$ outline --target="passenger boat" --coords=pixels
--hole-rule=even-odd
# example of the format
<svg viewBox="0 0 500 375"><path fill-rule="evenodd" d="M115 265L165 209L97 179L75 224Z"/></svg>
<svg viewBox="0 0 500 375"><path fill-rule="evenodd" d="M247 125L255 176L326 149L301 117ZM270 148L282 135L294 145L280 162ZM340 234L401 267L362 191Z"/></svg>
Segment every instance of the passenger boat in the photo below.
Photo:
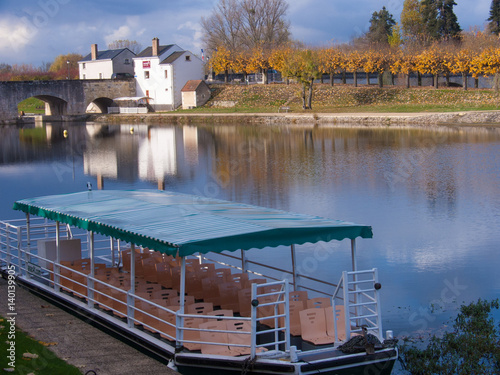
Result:
<svg viewBox="0 0 500 375"><path fill-rule="evenodd" d="M18 200L13 209L25 212L27 219L0 221L0 266L3 272L15 272L17 281L36 293L113 332L128 342L163 360L183 374L213 373L298 374L390 374L398 353L390 330L384 340L381 321L380 286L376 269L357 270L356 238L372 238L372 227L335 220L197 196L157 190L139 190L123 191L99 190ZM350 245L352 269L323 280L302 270L305 261L326 261L312 246L335 253L335 260L343 253L339 245L333 248L331 240ZM267 264L268 257L280 259L279 266Z"/></svg>

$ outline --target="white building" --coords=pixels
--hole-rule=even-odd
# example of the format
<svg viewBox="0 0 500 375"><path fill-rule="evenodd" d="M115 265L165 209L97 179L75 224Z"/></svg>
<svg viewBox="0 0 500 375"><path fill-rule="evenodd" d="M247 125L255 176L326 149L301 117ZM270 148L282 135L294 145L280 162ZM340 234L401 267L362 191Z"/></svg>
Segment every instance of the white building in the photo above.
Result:
<svg viewBox="0 0 500 375"><path fill-rule="evenodd" d="M91 49L91 53L86 56L79 62L79 79L110 79L114 73L126 73L132 76L134 75L133 59L136 55L127 48L118 49L112 50L98 51L97 44L92 44Z"/></svg>
<svg viewBox="0 0 500 375"><path fill-rule="evenodd" d="M192 80L203 79L204 76L202 60L190 52L183 50L175 44L160 46L158 38L153 38L152 46L145 49L134 58L134 67L136 82L136 92L137 96L144 96L150 98L150 105L156 110L174 110L182 104L182 96L181 91L187 81Z"/></svg>

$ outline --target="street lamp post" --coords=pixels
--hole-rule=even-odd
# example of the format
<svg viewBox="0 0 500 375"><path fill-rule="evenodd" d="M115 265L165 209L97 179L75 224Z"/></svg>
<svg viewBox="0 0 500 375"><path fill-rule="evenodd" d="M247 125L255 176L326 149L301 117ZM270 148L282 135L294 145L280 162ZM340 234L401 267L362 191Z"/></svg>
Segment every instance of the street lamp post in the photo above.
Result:
<svg viewBox="0 0 500 375"><path fill-rule="evenodd" d="M68 70L67 78L69 81L70 77L70 62L71 61L67 60L67 72Z"/></svg>

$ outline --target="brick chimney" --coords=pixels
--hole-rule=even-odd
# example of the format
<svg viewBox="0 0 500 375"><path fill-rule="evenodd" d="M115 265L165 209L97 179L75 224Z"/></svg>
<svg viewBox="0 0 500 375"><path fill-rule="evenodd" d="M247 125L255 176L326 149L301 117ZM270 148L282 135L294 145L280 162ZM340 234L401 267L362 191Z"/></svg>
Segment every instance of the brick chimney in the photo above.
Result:
<svg viewBox="0 0 500 375"><path fill-rule="evenodd" d="M98 45L96 44L92 44L91 47L91 60L97 60L98 54Z"/></svg>
<svg viewBox="0 0 500 375"><path fill-rule="evenodd" d="M160 44L159 46L159 40L156 36L152 41L152 56L158 56Z"/></svg>

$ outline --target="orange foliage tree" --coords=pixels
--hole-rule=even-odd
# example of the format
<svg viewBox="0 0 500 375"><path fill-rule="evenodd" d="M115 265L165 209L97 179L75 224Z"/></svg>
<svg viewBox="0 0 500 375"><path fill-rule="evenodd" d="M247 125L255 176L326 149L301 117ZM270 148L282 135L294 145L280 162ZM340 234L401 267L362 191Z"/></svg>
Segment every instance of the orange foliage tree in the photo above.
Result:
<svg viewBox="0 0 500 375"><path fill-rule="evenodd" d="M334 74L339 72L342 70L345 57L342 51L339 48L333 47L318 50L319 66L319 70L323 73L329 74L330 81L330 85L333 86L334 84Z"/></svg>

